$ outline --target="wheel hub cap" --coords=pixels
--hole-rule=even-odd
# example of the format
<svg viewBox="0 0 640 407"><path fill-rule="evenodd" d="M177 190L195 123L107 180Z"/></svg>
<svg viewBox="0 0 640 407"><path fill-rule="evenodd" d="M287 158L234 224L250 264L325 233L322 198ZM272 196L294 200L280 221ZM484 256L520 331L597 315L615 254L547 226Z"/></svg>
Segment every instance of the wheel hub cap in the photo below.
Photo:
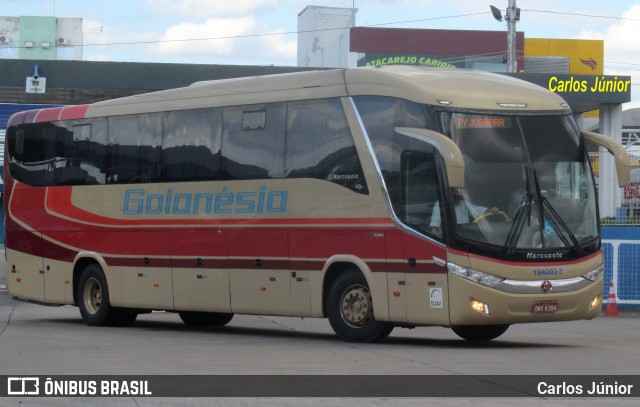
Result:
<svg viewBox="0 0 640 407"><path fill-rule="evenodd" d="M341 313L344 321L351 326L358 327L364 326L373 316L373 310L371 296L369 292L365 287L360 286L356 286L344 291L341 301Z"/></svg>

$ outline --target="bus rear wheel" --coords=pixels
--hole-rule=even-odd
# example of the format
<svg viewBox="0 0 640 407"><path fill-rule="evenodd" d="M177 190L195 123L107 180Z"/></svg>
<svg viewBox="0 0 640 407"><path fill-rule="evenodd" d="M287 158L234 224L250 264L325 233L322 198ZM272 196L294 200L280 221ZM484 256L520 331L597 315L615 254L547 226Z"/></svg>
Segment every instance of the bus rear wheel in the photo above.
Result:
<svg viewBox="0 0 640 407"><path fill-rule="evenodd" d="M344 272L336 278L329 290L326 307L328 319L335 333L342 339L348 342L376 342L385 339L393 329L393 325L387 322L377 321L374 316L373 303L369 288L365 278L359 270L352 269Z"/></svg>
<svg viewBox="0 0 640 407"><path fill-rule="evenodd" d="M137 317L137 313L133 310L122 308L116 308L111 306L109 300L109 293L106 279L102 270L97 264L90 264L82 271L77 288L77 296L78 306L83 320L87 325L94 326L124 326L133 324Z"/></svg>
<svg viewBox="0 0 640 407"><path fill-rule="evenodd" d="M464 326L451 326L452 330L460 337L466 340L479 342L492 340L497 338L503 334L509 327L508 323L505 325L486 325Z"/></svg>
<svg viewBox="0 0 640 407"><path fill-rule="evenodd" d="M179 312L179 316L186 325L191 326L221 326L225 325L231 321L234 315L235 314L229 313L198 312L188 311Z"/></svg>

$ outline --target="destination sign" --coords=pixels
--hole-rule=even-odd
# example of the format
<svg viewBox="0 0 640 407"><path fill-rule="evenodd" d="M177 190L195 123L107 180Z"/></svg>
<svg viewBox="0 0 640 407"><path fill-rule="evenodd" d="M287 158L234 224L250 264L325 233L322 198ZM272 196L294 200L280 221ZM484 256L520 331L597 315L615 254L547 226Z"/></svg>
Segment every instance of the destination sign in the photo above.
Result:
<svg viewBox="0 0 640 407"><path fill-rule="evenodd" d="M492 128L512 128L510 118L502 116L486 116L476 115L454 114L453 119L454 127L457 129L463 129L472 128L479 129L483 128L487 129Z"/></svg>

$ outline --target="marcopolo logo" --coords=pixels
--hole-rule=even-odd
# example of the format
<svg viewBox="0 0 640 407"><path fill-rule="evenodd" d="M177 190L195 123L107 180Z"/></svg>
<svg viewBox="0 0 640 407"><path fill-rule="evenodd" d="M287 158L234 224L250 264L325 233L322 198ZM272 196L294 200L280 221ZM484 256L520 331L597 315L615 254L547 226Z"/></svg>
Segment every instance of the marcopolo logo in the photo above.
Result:
<svg viewBox="0 0 640 407"><path fill-rule="evenodd" d="M123 211L124 215L138 215L143 214L148 215L171 214L179 215L200 214L241 214L264 213L282 213L287 212L288 190L268 190L266 186L260 186L257 191L244 191L232 192L225 186L218 192L176 193L172 188L168 188L164 193L149 193L144 189L127 189L124 196Z"/></svg>

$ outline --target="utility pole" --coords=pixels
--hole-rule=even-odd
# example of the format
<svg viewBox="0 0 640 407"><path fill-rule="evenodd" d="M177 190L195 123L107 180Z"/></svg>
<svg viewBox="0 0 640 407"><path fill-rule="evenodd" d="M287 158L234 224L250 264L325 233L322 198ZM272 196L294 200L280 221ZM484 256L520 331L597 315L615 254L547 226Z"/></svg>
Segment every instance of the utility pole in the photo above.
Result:
<svg viewBox="0 0 640 407"><path fill-rule="evenodd" d="M516 22L519 21L520 15L520 10L516 6L516 0L509 0L506 15L508 28L507 45L507 71L510 73L517 73L516 41Z"/></svg>
<svg viewBox="0 0 640 407"><path fill-rule="evenodd" d="M507 72L512 73L517 73L516 41L516 23L520 18L520 9L516 7L516 0L508 0L508 7L506 11L506 19L508 24L507 41ZM493 15L496 20L502 22L502 14L498 8L493 6L490 6Z"/></svg>

